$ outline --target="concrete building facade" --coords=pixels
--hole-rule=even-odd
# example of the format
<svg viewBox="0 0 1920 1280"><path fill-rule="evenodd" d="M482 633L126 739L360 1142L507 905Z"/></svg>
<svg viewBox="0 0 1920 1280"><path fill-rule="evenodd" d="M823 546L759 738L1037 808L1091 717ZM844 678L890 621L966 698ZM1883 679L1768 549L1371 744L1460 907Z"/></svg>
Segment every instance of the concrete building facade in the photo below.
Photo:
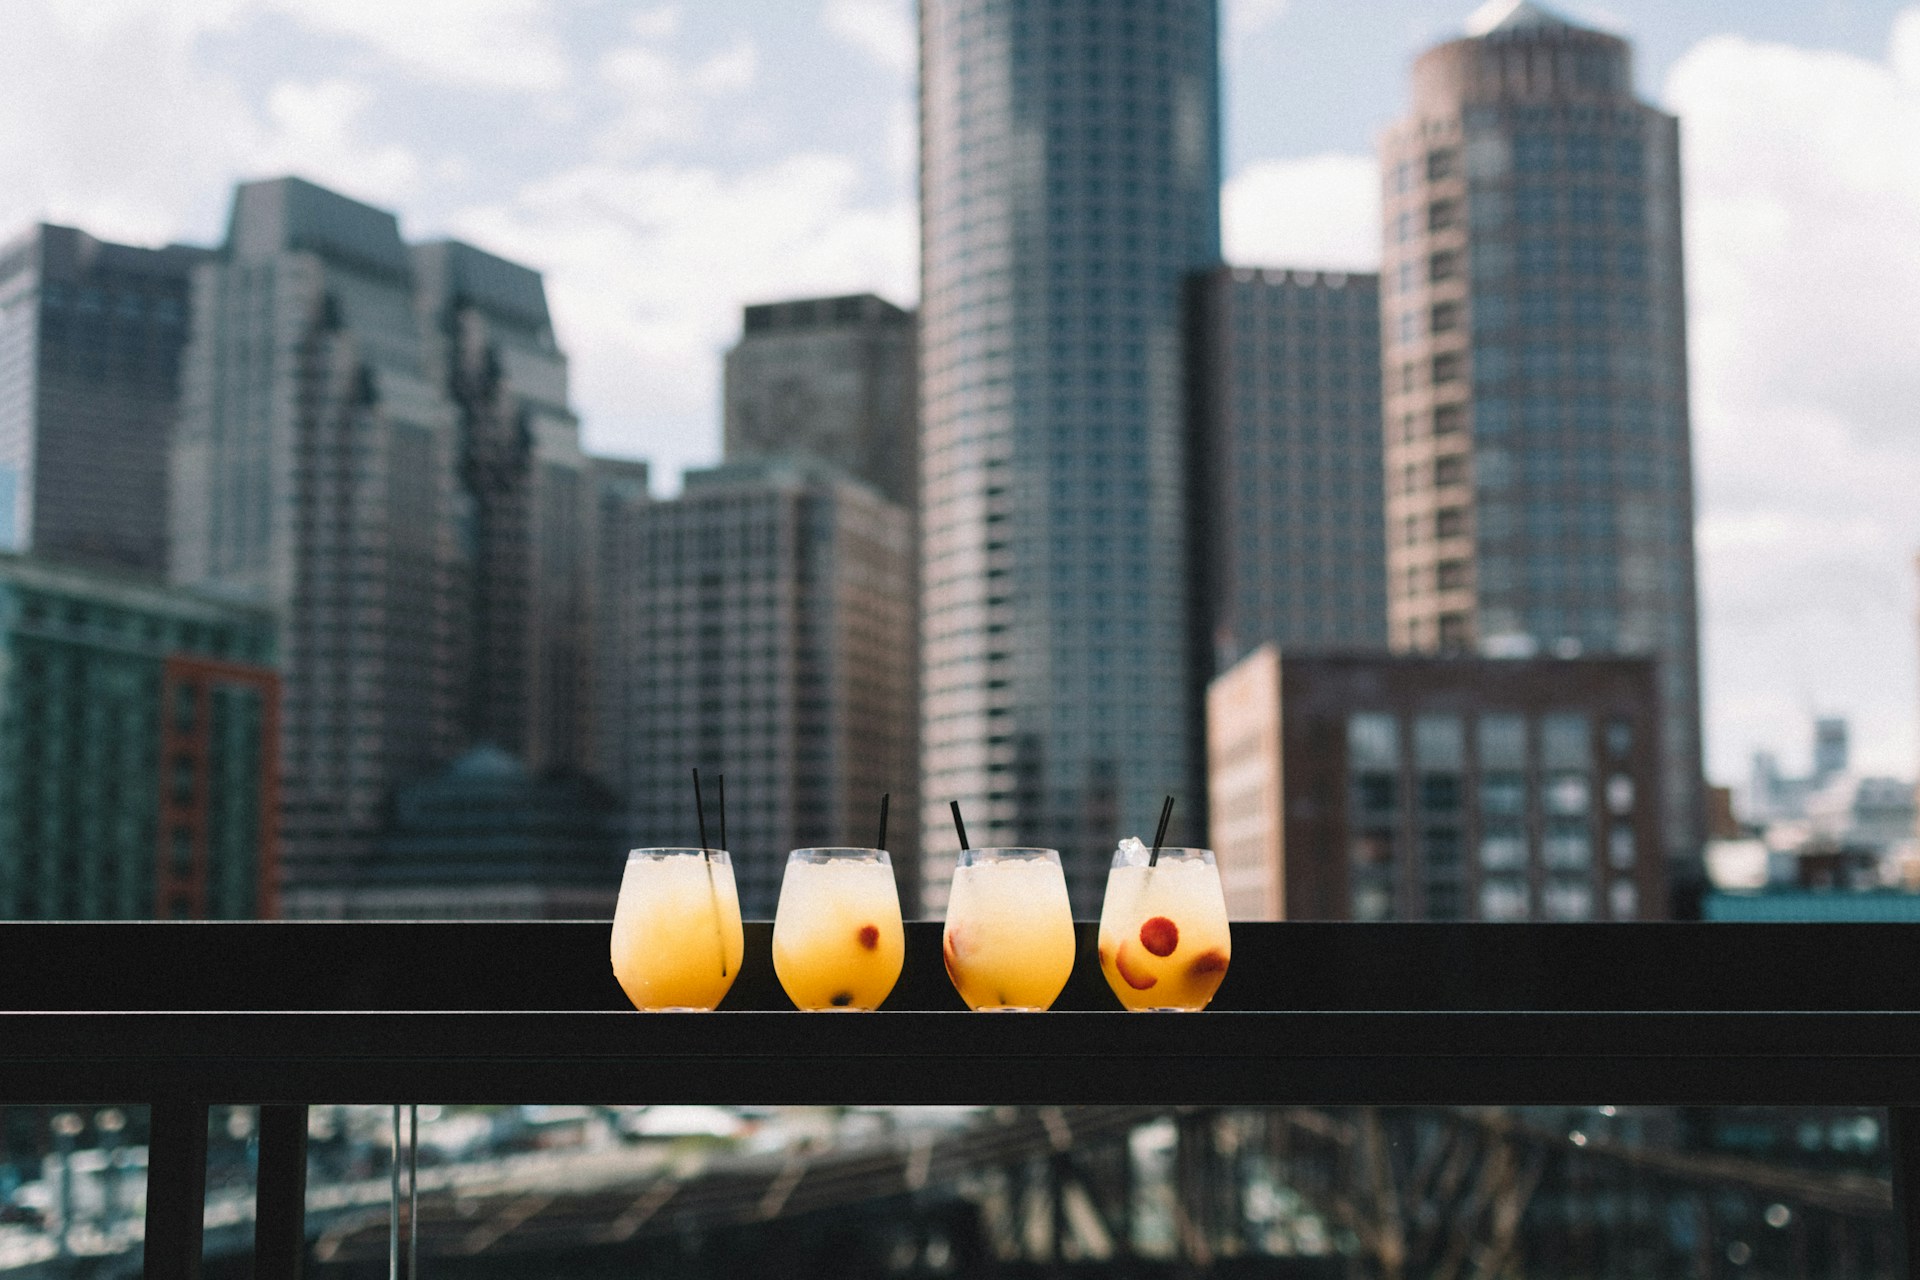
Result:
<svg viewBox="0 0 1920 1280"><path fill-rule="evenodd" d="M1115 839L1151 827L1165 793L1180 794L1170 840L1204 831L1200 654L1206 643L1191 580L1183 300L1187 277L1219 263L1218 29L1214 0L1112 3L1108 0L926 0L920 7L920 126L924 829L929 849L954 850L947 802L961 802L974 843L1058 847L1077 911L1096 911ZM949 852L928 860L928 909L943 909L952 860Z"/></svg>
<svg viewBox="0 0 1920 1280"><path fill-rule="evenodd" d="M892 794L889 844L906 914L917 915L918 771L914 749L913 536L910 513L866 486L820 464L779 461L735 464L688 475L680 498L655 502L603 488L599 592L604 603L598 701L603 710L601 753L616 791L626 800L626 833L633 846L690 846L699 842L690 771L697 766L713 789L707 795L709 837L718 843L718 777L727 776L726 826L744 913L750 918L771 918L788 851L801 847L872 844L882 794Z"/></svg>
<svg viewBox="0 0 1920 1280"><path fill-rule="evenodd" d="M42 224L0 248L0 550L157 576L166 571L168 447L179 405L179 362L187 336L190 272L206 251L180 246L149 249L105 242L72 228Z"/></svg>
<svg viewBox="0 0 1920 1280"><path fill-rule="evenodd" d="M1209 271L1193 281L1189 336L1200 494L1193 507L1194 528L1203 531L1195 573L1211 606L1212 658L1221 670L1260 646L1385 649L1387 637L1382 488L1378 275L1237 267Z"/></svg>
<svg viewBox="0 0 1920 1280"><path fill-rule="evenodd" d="M277 676L272 666L274 630L270 616L138 578L0 554L0 919L248 918L278 914Z"/></svg>
<svg viewBox="0 0 1920 1280"><path fill-rule="evenodd" d="M1215 847L1231 914L1237 918L1333 919L1624 920L1665 918L1668 899L1660 801L1662 747L1654 663L1644 658L1500 659L1364 654L1285 656L1269 645L1215 679L1209 693L1209 756Z"/></svg>
<svg viewBox="0 0 1920 1280"><path fill-rule="evenodd" d="M1627 42L1574 24L1527 0L1483 12L1474 33L1426 51L1413 67L1411 112L1384 134L1383 359L1390 641L1416 653L1613 653L1654 655L1660 662L1667 841L1683 880L1697 880L1704 824L1678 121L1635 97Z"/></svg>

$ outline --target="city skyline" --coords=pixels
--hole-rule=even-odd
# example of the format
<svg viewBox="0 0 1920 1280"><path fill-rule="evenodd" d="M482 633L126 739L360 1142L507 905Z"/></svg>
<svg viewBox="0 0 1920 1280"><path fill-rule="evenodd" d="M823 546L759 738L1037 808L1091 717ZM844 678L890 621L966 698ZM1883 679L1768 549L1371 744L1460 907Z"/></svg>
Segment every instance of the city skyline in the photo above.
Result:
<svg viewBox="0 0 1920 1280"><path fill-rule="evenodd" d="M869 288L911 303L911 148L896 137L913 78L881 36L911 18L901 6L874 6L864 27L847 19L860 6L649 8L598 61L583 52L613 21L506 3L474 10L470 39L402 45L373 18L302 4L244 6L206 2L158 15L133 3L83 21L27 6L20 48L40 49L0 101L0 171L12 175L9 230L42 216L112 239L212 241L225 177L291 167L402 209L410 237L448 228L548 271L562 343L578 354L580 405L592 447L648 456L664 471L717 456L720 348L738 303ZM1896 500L1916 447L1892 414L1920 373L1893 320L1920 271L1901 234L1920 213L1920 176L1900 144L1920 110L1920 12L1892 5L1748 6L1730 33L1707 6L1565 6L1567 13L1627 34L1640 56L1640 92L1683 119L1710 770L1722 782L1740 776L1752 749L1793 745L1812 707L1853 719L1863 769L1910 774L1913 752L1911 582L1904 569L1920 529ZM1404 106L1399 82L1413 53L1459 26L1467 5L1386 5L1364 33L1332 36L1325 5L1226 5L1226 258L1249 265L1343 265L1326 228L1376 219L1370 132ZM159 89L147 128L179 133L139 163L88 169L85 143L102 128L101 105L45 90L43 64ZM442 124L460 104L484 103L494 120L533 99L537 117L485 153ZM655 133L614 138L606 95L653 66ZM1245 209L1285 198L1308 181L1325 197L1248 232ZM137 63L105 64L103 50L132 23L154 35ZM577 262L584 247L614 253L619 268L588 282ZM693 313L677 300L695 283L715 296ZM794 213L763 229L752 213L776 206ZM1328 70L1289 77L1319 47ZM790 43L806 56L772 61L762 51ZM223 139L210 101L240 123ZM1828 461L1817 476L1797 464L1809 450ZM667 93L684 94L683 112L656 109ZM1370 226L1343 230L1347 244L1370 242ZM1349 93L1313 88L1342 73ZM730 256L707 247L732 236Z"/></svg>

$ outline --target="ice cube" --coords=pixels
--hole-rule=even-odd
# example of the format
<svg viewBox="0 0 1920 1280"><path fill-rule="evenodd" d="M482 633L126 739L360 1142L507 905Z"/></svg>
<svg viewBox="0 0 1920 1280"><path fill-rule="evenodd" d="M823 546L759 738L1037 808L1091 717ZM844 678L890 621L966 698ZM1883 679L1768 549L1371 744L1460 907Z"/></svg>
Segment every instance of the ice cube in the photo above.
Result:
<svg viewBox="0 0 1920 1280"><path fill-rule="evenodd" d="M1138 837L1128 837L1119 843L1119 852L1124 856L1126 864L1138 861L1145 861L1149 852L1147 847Z"/></svg>

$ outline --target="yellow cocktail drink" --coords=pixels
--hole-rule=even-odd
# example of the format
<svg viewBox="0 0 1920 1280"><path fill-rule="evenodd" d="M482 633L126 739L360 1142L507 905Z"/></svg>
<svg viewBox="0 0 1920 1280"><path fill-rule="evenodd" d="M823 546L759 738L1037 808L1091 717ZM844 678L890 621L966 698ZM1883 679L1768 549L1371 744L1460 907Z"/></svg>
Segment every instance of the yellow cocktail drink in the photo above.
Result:
<svg viewBox="0 0 1920 1280"><path fill-rule="evenodd" d="M614 975L636 1008L647 1011L711 1011L728 992L743 960L744 942L737 891L729 854L725 850L673 849L634 849L628 856L613 923L610 949Z"/></svg>
<svg viewBox="0 0 1920 1280"><path fill-rule="evenodd" d="M1037 1011L1049 1008L1064 986L1073 967L1075 942L1070 903L1057 851L1032 848L988 848L962 851L951 885L943 942L946 970L965 1003L976 1011Z"/></svg>
<svg viewBox="0 0 1920 1280"><path fill-rule="evenodd" d="M1149 866L1149 851L1138 839L1128 839L1116 852L1106 888L1098 936L1101 970L1123 1005L1130 1010L1196 1011L1208 1005L1230 962L1230 936L1222 889L1212 850L1162 847L1155 865Z"/></svg>
<svg viewBox="0 0 1920 1280"><path fill-rule="evenodd" d="M772 938L772 958L776 974L792 1002L802 1010L873 1010L884 1001L899 977L904 960L904 936L898 896L888 853L880 849L824 848L791 851L783 879Z"/></svg>

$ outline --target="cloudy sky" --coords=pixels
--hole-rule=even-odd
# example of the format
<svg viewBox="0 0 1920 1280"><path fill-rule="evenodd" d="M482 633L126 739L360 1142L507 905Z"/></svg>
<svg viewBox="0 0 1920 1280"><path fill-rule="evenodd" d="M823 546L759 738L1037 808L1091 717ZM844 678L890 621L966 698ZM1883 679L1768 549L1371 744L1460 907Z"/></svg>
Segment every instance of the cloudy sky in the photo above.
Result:
<svg viewBox="0 0 1920 1280"><path fill-rule="evenodd" d="M652 459L667 476L716 458L718 363L745 301L871 288L905 303L915 294L911 0L41 0L7 0L8 39L0 45L0 232L45 218L137 243L218 240L233 181L294 171L399 212L409 236L454 234L544 269L591 448ZM1920 6L1877 0L1570 0L1562 9L1635 39L1641 92L1683 117L1709 763L1719 780L1738 780L1753 748L1772 745L1802 767L1810 713L1848 714L1864 767L1911 776L1916 749L1914 556L1920 535ZM1374 135L1403 108L1406 64L1422 46L1456 32L1469 4L1450 0L1224 0L1227 253L1236 262L1365 267L1378 260Z"/></svg>

